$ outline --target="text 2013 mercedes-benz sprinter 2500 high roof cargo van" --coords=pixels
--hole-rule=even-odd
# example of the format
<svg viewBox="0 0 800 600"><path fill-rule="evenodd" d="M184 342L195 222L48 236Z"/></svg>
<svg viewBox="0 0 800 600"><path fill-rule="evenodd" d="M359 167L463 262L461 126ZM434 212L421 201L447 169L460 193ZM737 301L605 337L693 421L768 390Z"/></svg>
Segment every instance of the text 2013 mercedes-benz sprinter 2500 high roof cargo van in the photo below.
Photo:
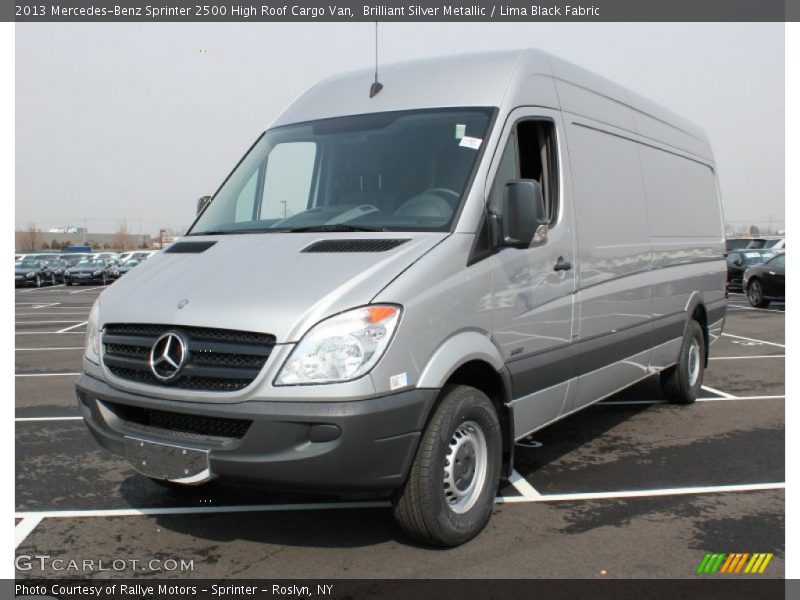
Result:
<svg viewBox="0 0 800 600"><path fill-rule="evenodd" d="M659 372L666 397L679 404L693 403L701 386L710 343L721 333L726 308L723 224L711 148L702 131L681 118L593 74L538 51L528 50L403 63L382 68L382 90L374 94L370 69L333 77L309 89L260 137L202 211L186 236L104 291L90 313L83 375L76 386L80 407L91 432L104 447L126 456L135 469L153 479L195 484L215 477L256 479L274 487L391 495L397 521L410 536L437 545L457 545L478 534L489 518L500 478L511 474L515 440Z"/></svg>

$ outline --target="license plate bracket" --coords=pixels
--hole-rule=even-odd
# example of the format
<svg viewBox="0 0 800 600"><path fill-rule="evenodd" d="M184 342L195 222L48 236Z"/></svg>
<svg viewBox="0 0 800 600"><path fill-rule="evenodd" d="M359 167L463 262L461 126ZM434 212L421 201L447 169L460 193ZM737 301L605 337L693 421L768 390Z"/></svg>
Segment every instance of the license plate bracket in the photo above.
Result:
<svg viewBox="0 0 800 600"><path fill-rule="evenodd" d="M155 442L125 435L124 444L126 458L133 468L142 474L152 478L188 484L199 484L211 479L208 450L184 447L178 445Z"/></svg>

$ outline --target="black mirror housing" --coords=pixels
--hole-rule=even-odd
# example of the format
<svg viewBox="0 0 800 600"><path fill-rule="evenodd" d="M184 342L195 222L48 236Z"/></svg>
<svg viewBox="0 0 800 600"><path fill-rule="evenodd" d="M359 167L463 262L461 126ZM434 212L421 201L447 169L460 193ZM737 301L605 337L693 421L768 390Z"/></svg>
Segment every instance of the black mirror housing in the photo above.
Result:
<svg viewBox="0 0 800 600"><path fill-rule="evenodd" d="M502 245L519 248L528 248L541 227L549 223L545 213L544 200L541 187L537 181L521 179L509 181L506 185L502 210L503 236Z"/></svg>
<svg viewBox="0 0 800 600"><path fill-rule="evenodd" d="M211 201L211 196L203 196L198 199L197 204L197 209L196 213L198 216Z"/></svg>

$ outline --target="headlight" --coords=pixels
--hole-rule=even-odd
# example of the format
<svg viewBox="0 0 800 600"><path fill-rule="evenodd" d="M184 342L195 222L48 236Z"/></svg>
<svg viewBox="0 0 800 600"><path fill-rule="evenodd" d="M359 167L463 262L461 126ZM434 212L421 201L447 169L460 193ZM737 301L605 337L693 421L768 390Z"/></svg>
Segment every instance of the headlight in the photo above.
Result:
<svg viewBox="0 0 800 600"><path fill-rule="evenodd" d="M103 271L98 269L93 274L94 276L98 276L102 275Z"/></svg>
<svg viewBox="0 0 800 600"><path fill-rule="evenodd" d="M388 346L400 317L401 308L393 305L371 305L342 313L322 321L310 329L295 347L276 378L275 385L287 385L344 382L363 376L376 364Z"/></svg>
<svg viewBox="0 0 800 600"><path fill-rule="evenodd" d="M99 299L93 306L88 317L86 334L85 349L84 355L86 359L96 364L100 365L100 354L101 338L102 332L99 328Z"/></svg>
<svg viewBox="0 0 800 600"><path fill-rule="evenodd" d="M31 278L35 277L35 273L34 272L30 272L25 275L26 278Z"/></svg>

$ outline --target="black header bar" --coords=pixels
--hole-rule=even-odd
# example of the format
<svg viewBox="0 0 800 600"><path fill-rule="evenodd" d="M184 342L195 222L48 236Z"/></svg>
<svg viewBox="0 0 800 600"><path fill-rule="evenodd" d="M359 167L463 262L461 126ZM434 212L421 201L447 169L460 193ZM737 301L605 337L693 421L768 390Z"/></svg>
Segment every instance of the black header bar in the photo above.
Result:
<svg viewBox="0 0 800 600"><path fill-rule="evenodd" d="M0 0L0 21L37 22L354 22L446 21L455 22L779 22L800 20L800 2L793 0L525 0L413 0L406 2L395 0L222 0L14 0Z"/></svg>

